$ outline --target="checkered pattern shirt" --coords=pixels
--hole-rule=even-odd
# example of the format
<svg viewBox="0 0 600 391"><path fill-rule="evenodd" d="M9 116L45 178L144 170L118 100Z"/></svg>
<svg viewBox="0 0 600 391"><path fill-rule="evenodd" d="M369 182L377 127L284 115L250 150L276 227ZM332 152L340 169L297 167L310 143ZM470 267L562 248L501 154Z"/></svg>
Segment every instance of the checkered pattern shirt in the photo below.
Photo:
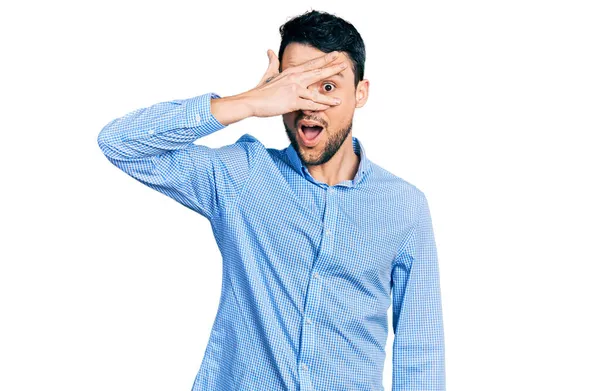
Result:
<svg viewBox="0 0 600 391"><path fill-rule="evenodd" d="M209 100L222 98L213 92L186 99L167 101L133 111L108 123L99 133L97 141L106 158L119 169L143 184L167 196L208 219L222 257L222 290L218 309L200 367L192 386L192 391L381 391L388 325L387 312L391 304L393 314L392 391L445 391L444 339L437 254L428 201L421 190L370 161L361 142L352 136L353 151L361 159L355 177L331 186L312 177L292 146L282 149L268 148L247 132L232 144L213 148L193 142L225 127L211 113Z"/></svg>

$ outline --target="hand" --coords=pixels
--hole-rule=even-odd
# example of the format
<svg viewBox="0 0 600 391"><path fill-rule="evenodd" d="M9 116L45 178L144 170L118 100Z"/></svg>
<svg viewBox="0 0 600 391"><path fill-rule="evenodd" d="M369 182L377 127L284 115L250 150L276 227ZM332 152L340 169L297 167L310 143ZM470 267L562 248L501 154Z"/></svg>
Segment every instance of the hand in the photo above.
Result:
<svg viewBox="0 0 600 391"><path fill-rule="evenodd" d="M318 81L329 77L340 72L348 65L346 61L340 62L334 62L336 52L329 53L296 66L287 69L279 74L279 62L275 53L268 50L269 66L259 84L253 89L243 94L251 101L253 116L260 117L269 117L299 110L324 110L333 106L337 106L340 102L315 90L309 91L307 87Z"/></svg>

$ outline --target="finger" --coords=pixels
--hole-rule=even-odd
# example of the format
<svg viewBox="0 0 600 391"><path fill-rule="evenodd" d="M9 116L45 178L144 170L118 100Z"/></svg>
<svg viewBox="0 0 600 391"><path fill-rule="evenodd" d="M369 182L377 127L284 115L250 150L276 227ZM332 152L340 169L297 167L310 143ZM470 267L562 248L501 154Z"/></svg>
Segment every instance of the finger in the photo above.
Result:
<svg viewBox="0 0 600 391"><path fill-rule="evenodd" d="M331 106L325 104L321 104L313 101L313 100L301 98L302 97L297 97L297 101L296 110L303 110L318 111L325 110L331 107Z"/></svg>
<svg viewBox="0 0 600 391"><path fill-rule="evenodd" d="M332 76L336 74L341 73L348 65L347 60L342 62L333 64L322 68L319 68L297 75L297 83L307 87L312 84L316 82Z"/></svg>
<svg viewBox="0 0 600 391"><path fill-rule="evenodd" d="M324 55L310 60L304 63L297 66L286 69L286 71L295 73L298 72L304 72L323 67L330 63L332 61L339 57L339 51L334 51Z"/></svg>
<svg viewBox="0 0 600 391"><path fill-rule="evenodd" d="M279 74L279 61L277 55L271 50L269 50L268 53L269 59L269 63L268 72Z"/></svg>
<svg viewBox="0 0 600 391"><path fill-rule="evenodd" d="M268 80L270 81L279 74L279 62L276 56L273 51L269 49L267 52L269 59L269 64L267 69L260 80L258 86L262 85Z"/></svg>
<svg viewBox="0 0 600 391"><path fill-rule="evenodd" d="M305 99L311 100L317 103L326 105L331 106L336 106L342 102L337 98L329 96L319 93L317 89L310 90L305 88L298 88L298 96Z"/></svg>

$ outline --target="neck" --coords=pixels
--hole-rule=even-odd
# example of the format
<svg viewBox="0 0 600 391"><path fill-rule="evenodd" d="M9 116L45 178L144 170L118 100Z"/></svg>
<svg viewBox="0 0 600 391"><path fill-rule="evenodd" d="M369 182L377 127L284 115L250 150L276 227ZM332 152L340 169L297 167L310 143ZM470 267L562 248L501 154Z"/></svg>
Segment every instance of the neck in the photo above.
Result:
<svg viewBox="0 0 600 391"><path fill-rule="evenodd" d="M342 145L332 158L326 163L316 166L307 166L307 168L313 178L317 180L328 184L329 186L333 186L343 181L352 180L355 178L360 162L360 157L354 153L352 136L350 133Z"/></svg>

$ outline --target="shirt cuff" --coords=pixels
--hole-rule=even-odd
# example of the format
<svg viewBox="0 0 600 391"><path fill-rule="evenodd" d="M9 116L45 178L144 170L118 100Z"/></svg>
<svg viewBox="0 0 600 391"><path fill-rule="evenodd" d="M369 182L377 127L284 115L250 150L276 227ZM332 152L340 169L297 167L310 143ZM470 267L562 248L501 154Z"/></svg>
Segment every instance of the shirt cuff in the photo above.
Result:
<svg viewBox="0 0 600 391"><path fill-rule="evenodd" d="M210 109L210 101L214 98L221 98L221 96L214 92L210 92L188 99L186 102L186 118L188 125L195 134L199 137L203 137L226 127L215 118Z"/></svg>

